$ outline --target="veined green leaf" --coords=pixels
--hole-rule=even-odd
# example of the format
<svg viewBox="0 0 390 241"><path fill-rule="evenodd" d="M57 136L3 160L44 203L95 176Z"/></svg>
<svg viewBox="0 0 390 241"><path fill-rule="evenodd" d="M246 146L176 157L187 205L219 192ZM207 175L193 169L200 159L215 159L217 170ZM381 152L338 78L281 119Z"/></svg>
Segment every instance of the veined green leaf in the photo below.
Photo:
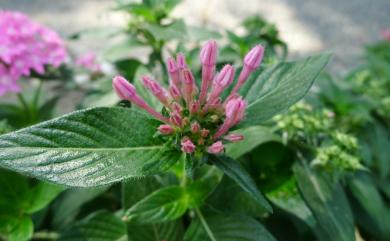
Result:
<svg viewBox="0 0 390 241"><path fill-rule="evenodd" d="M241 125L251 125L260 124L277 114L286 110L292 105L301 99L308 91L316 78L327 64L330 58L330 54L324 54L322 55L313 56L305 59L293 62L283 62L263 72L250 87L245 98L248 102L247 114L246 118Z"/></svg>
<svg viewBox="0 0 390 241"><path fill-rule="evenodd" d="M247 216L235 215L212 215L210 216L206 216L203 220L197 219L193 220L184 237L184 241L256 241L277 241L266 229L266 228L254 219ZM211 235L214 238L210 238Z"/></svg>
<svg viewBox="0 0 390 241"><path fill-rule="evenodd" d="M130 222L141 223L157 223L175 220L180 217L186 212L188 208L197 208L203 201L205 199L209 189L202 182L195 182L185 187L179 186L170 186L157 190L134 205L126 212L125 216Z"/></svg>
<svg viewBox="0 0 390 241"><path fill-rule="evenodd" d="M235 181L241 188L250 194L255 201L259 204L265 209L270 212L272 212L272 208L270 205L258 189L255 183L252 179L250 175L242 168L238 162L228 157L224 156L211 156L210 161L225 173L229 177Z"/></svg>
<svg viewBox="0 0 390 241"><path fill-rule="evenodd" d="M316 219L322 240L347 241L355 240L353 217L347 199L341 186L337 183L332 183L329 179L317 172L310 170L308 167L296 164L294 168L299 188L304 199L308 207L309 207Z"/></svg>
<svg viewBox="0 0 390 241"><path fill-rule="evenodd" d="M124 241L128 240L126 233L126 227L125 223L113 214L105 211L99 211L78 222L71 226L60 236L59 241L71 241L75 240L84 241L94 240L105 241Z"/></svg>
<svg viewBox="0 0 390 241"><path fill-rule="evenodd" d="M244 140L239 142L225 145L226 149L226 154L234 159L238 158L253 149L257 146L263 143L270 141L280 141L280 137L273 133L272 132L269 127L261 126L252 126L250 127L236 130L230 133L239 134L244 135Z"/></svg>
<svg viewBox="0 0 390 241"><path fill-rule="evenodd" d="M155 174L166 170L178 160L178 152L168 149L160 142L154 136L158 122L145 114L128 108L95 108L75 112L34 126L0 136L0 166L42 179L61 184L80 187L96 186L108 184L128 178Z"/></svg>

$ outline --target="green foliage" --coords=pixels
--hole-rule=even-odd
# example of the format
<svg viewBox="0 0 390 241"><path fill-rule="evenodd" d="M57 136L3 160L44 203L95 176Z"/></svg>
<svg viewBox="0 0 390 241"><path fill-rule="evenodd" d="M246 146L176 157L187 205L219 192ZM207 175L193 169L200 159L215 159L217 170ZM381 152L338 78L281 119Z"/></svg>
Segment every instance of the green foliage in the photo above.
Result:
<svg viewBox="0 0 390 241"><path fill-rule="evenodd" d="M292 105L302 98L309 90L315 79L326 65L330 57L329 55L317 55L319 56L310 57L300 61L280 63L261 74L258 78L255 83L253 83L245 97L248 102L247 116L241 125L249 125L260 124L277 114L286 110Z"/></svg>
<svg viewBox="0 0 390 241"><path fill-rule="evenodd" d="M155 174L166 170L178 160L178 155L175 151L167 149L164 144L153 138L158 123L146 115L130 109L120 108L96 108L82 111L78 111L60 118L17 131L0 137L0 147L2 154L0 158L0 166L5 167L43 179L62 184L81 187L104 185L128 178Z"/></svg>

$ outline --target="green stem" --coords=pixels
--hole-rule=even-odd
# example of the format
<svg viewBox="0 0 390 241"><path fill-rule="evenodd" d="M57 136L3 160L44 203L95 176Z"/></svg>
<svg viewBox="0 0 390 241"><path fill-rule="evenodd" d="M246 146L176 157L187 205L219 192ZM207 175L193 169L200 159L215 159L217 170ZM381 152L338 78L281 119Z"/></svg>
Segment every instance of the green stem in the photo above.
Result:
<svg viewBox="0 0 390 241"><path fill-rule="evenodd" d="M25 99L22 94L18 93L17 95L18 99L25 111L28 117L30 118L30 109Z"/></svg>
<svg viewBox="0 0 390 241"><path fill-rule="evenodd" d="M210 237L211 241L217 241L217 240L209 227L204 217L201 212L198 208L195 208L195 211L203 226L205 230L209 237Z"/></svg>
<svg viewBox="0 0 390 241"><path fill-rule="evenodd" d="M51 240L55 240L59 238L59 234L55 232L49 232L41 231L43 232L38 232L34 233L32 239Z"/></svg>

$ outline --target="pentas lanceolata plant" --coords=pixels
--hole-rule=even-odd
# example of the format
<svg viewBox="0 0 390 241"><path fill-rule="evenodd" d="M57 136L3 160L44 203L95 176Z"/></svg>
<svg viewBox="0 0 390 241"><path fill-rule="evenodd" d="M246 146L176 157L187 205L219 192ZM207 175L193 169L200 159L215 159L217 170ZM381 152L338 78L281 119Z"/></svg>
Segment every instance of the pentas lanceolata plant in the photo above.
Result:
<svg viewBox="0 0 390 241"><path fill-rule="evenodd" d="M0 96L8 92L20 92L21 88L17 82L22 76L29 76L33 70L40 74L44 74L45 70L45 65L51 65L58 68L67 58L67 53L63 41L56 32L31 20L26 16L19 12L7 11L0 11Z"/></svg>
<svg viewBox="0 0 390 241"><path fill-rule="evenodd" d="M142 77L144 86L163 104L167 114L162 114L151 107L138 95L135 87L120 75L113 78L113 86L120 99L128 100L148 112L163 123L158 127L158 131L163 135L171 138L184 153L201 155L206 152L215 154L224 152L224 141L235 142L245 139L241 134L229 134L229 130L236 125L244 118L247 102L238 94L238 90L248 78L251 73L259 66L263 58L264 48L260 45L255 46L244 58L244 66L232 90L226 99L221 98L221 93L234 82L235 70L232 65L226 65L216 74L217 50L217 42L211 39L203 47L200 53L200 59L202 66L202 79L200 88L196 85L196 81L190 69L187 65L183 54L177 54L176 59L169 57L167 61L168 71L170 78L169 90L162 87L159 83L147 76Z"/></svg>

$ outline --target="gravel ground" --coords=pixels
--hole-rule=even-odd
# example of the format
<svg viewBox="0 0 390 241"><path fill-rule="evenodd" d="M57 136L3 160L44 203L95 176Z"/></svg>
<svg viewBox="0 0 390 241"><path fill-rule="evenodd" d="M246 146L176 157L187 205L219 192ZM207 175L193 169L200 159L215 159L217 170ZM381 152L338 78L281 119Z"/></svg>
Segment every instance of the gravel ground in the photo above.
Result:
<svg viewBox="0 0 390 241"><path fill-rule="evenodd" d="M379 30L390 27L390 0L260 0L245 0L240 1L234 0L184 0L174 12L174 16L183 17L190 24L201 25L216 29L221 27L239 30L239 22L247 16L255 14L260 14L270 21L276 24L282 37L288 44L290 48L290 52L293 57L324 51L328 51L334 54L333 62L328 67L333 72L342 73L359 64L359 56L364 45L380 38ZM108 0L0 0L0 8L18 10L26 13L36 20L52 27L66 37L75 32L95 27L109 26L123 26L127 19L121 13L110 10L116 2ZM103 43L90 43L96 47Z"/></svg>

